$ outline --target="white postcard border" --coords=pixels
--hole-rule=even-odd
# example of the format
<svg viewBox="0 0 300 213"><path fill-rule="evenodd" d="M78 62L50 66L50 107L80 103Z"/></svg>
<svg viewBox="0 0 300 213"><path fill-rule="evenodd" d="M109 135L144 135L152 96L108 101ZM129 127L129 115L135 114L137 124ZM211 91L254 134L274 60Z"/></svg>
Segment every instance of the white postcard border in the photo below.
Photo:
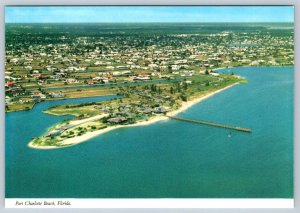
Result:
<svg viewBox="0 0 300 213"><path fill-rule="evenodd" d="M294 199L234 199L181 199L183 198L175 199L164 198L158 199L76 199L72 198L68 199L46 199L6 198L5 201L5 208L294 208Z"/></svg>
<svg viewBox="0 0 300 213"><path fill-rule="evenodd" d="M145 5L154 4L165 4L169 5L178 4L188 4L192 5L199 4L209 4L207 5L216 4L234 4L243 5L247 4L257 5L266 4L278 5L294 4L298 10L300 1L294 0L266 0L262 1L258 0L246 0L242 1L236 0L204 0L200 2L196 0L191 0L183 1L177 0L167 1L154 0L142 2L138 0L134 0L130 1L126 0L103 0L100 2L96 0L88 0L84 1L80 0L74 0L71 2L67 0L42 0L44 1L36 0L27 0L26 2L22 0L4 0L0 2L1 11L5 5L28 5L32 4L49 5L60 5L58 4L67 5L71 4L74 5L91 5L118 4L116 5L125 4L127 5L132 4L147 4ZM294 188L295 192L295 203L299 204L299 181L297 181L299 176L299 169L297 169L300 161L299 150L300 152L299 145L299 128L300 114L297 106L300 105L299 85L300 78L300 74L296 72L295 75L295 116L294 114L295 122L295 143L294 147L295 157L294 178L295 184ZM1 136L0 157L1 172L0 179L0 203L0 212L19 212L16 207L11 207L15 209L4 209L4 201L6 206L13 200L21 200L19 199L5 199L4 184L5 171L4 173L5 164L4 155L5 157L4 148L4 101L0 101L3 106L0 111L2 119L0 120L1 126L0 130ZM215 204L214 208L219 208L216 210L209 211L211 212L272 212L266 209L258 210L251 210L244 209L236 211L223 209ZM298 30L299 22L295 21L295 62L300 58L299 49L300 39L296 39L296 35L300 35ZM0 47L1 52L4 53L4 13L0 13L1 24L0 35L1 40ZM288 209L279 211L281 212L297 212L300 205L296 205L294 210ZM4 69L4 54L0 54L0 68ZM272 199L272 206L269 208L282 208L280 207L276 207L278 203L278 199ZM255 199L255 204L250 208L260 208L256 207L260 199ZM56 199L59 200L68 200L77 202L81 199ZM86 210L81 210L72 210L72 212L87 212ZM53 210L48 210L44 207L43 212L53 212ZM300 19L297 19L300 13L295 13L295 20L300 20ZM4 100L4 93L0 93L0 97ZM4 73L0 73L1 79L4 79ZM30 208L21 212L31 212ZM174 212L174 210L164 210L164 212ZM298 62L295 65L295 70L298 70ZM132 212L132 210L124 210L124 212ZM207 210L199 210L196 212L204 212ZM94 202L104 202L102 201L97 199ZM88 212L99 212L95 209L97 211L89 210ZM101 212L111 212L108 209ZM150 212L146 210L141 210L141 212ZM26 200L38 200L36 199L23 199ZM55 200L53 199L40 199L43 200ZM173 204L177 199L172 199ZM238 203L242 199L237 199ZM118 208L116 205L112 208ZM239 207L243 209L247 207ZM294 199L288 199L289 201ZM76 208L75 206L70 208ZM188 209L187 212L191 212Z"/></svg>

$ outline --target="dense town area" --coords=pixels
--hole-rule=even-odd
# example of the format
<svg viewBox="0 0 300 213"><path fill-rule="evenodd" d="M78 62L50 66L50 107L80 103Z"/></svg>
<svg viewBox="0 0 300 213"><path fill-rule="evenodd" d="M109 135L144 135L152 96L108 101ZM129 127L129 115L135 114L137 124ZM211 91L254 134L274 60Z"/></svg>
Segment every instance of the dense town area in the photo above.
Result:
<svg viewBox="0 0 300 213"><path fill-rule="evenodd" d="M58 25L37 25L7 24L6 29L6 37L5 104L7 112L27 109L31 109L34 104L44 100L116 94L121 90L117 87L127 88L135 84L177 84L193 84L194 77L205 79L205 85L215 82L219 75L213 71L220 67L243 66L279 66L293 65L294 56L293 47L293 30L286 26L282 29L277 26L252 26L220 28L220 30L206 26L201 30L196 30L194 25L175 32L176 25L155 27L155 25L148 26L147 24L128 26L93 25L81 26L74 24L70 26ZM180 93L180 98L185 95Z"/></svg>

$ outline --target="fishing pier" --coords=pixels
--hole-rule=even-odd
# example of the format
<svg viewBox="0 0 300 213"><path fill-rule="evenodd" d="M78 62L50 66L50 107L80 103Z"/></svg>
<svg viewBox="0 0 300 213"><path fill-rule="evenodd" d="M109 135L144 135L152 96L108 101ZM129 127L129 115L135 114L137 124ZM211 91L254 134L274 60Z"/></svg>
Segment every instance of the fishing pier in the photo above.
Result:
<svg viewBox="0 0 300 213"><path fill-rule="evenodd" d="M200 120L196 120L184 118L175 116L165 115L167 117L171 119L173 119L181 121L193 123L207 125L217 127L223 128L230 129L243 132L250 133L251 133L252 130L250 128L246 128L235 126L231 126L219 123L204 121Z"/></svg>

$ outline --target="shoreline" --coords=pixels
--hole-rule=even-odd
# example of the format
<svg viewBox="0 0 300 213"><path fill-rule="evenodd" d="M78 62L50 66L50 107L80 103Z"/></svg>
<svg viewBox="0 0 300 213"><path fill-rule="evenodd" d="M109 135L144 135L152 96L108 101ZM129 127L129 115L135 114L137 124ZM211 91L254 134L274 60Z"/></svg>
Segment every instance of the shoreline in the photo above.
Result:
<svg viewBox="0 0 300 213"><path fill-rule="evenodd" d="M65 148L79 144L84 142L95 137L108 132L119 128L123 128L140 126L144 126L152 124L160 121L170 119L162 115L157 115L159 116L154 116L148 120L138 122L134 124L125 125L121 125L111 126L103 129L92 131L94 132L87 132L86 134L79 136L74 137L76 138L69 138L61 142L66 146L36 146L32 144L32 140L28 145L28 147L35 149L56 149ZM178 114L186 110L196 104L199 103L204 100L211 97L216 94L221 92L234 86L239 84L238 82L233 84L232 84L225 87L212 92L187 102L182 102L182 106L178 109L167 113L167 115L173 116Z"/></svg>
<svg viewBox="0 0 300 213"><path fill-rule="evenodd" d="M225 87L212 92L200 97L199 97L187 102L182 102L182 106L178 109L174 111L167 113L168 115L173 116L178 114L186 110L196 104L199 103L204 100L218 93L222 92L222 91L230 88L241 83L238 82L233 84L232 84Z"/></svg>

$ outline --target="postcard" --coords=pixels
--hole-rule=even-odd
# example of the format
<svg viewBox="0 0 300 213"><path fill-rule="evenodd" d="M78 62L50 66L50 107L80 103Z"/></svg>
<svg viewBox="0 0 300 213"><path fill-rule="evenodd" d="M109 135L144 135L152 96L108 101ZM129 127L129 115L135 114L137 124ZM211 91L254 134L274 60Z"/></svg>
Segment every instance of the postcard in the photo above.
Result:
<svg viewBox="0 0 300 213"><path fill-rule="evenodd" d="M217 208L293 208L293 119L294 53L294 6L5 6L5 162L5 200L7 208Z"/></svg>

